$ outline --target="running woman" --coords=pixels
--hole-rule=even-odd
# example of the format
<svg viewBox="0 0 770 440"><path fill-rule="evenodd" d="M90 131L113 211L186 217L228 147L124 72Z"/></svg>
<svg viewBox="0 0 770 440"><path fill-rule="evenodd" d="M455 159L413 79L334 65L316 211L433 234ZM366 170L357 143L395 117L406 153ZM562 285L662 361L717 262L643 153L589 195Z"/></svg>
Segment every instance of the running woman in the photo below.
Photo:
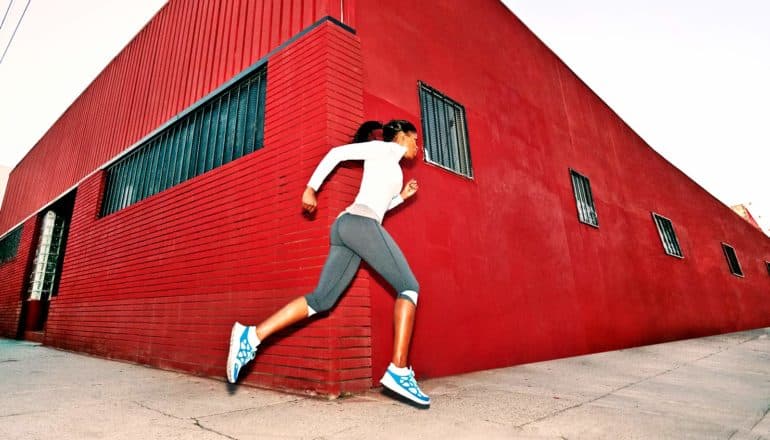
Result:
<svg viewBox="0 0 770 440"><path fill-rule="evenodd" d="M296 298L257 326L246 326L236 321L232 328L227 365L228 382L235 383L242 368L255 357L259 344L279 330L315 314L329 310L336 302L355 276L362 258L397 291L394 313L394 348L392 360L380 382L383 386L420 405L430 406L430 398L421 391L415 379L413 370L406 364L418 298L419 286L401 250L381 224L386 211L398 206L417 192L419 184L412 178L402 189L403 175L399 163L402 158L413 159L417 156L417 130L413 124L404 120L393 120L382 126L382 140L372 140L374 131L380 129L380 123L366 122L357 132L353 143L331 149L317 166L302 196L303 209L309 213L315 212L317 205L316 194L325 179L338 163L348 160L364 160L364 170L360 188L354 203L341 213L332 225L330 235L330 251L314 292Z"/></svg>

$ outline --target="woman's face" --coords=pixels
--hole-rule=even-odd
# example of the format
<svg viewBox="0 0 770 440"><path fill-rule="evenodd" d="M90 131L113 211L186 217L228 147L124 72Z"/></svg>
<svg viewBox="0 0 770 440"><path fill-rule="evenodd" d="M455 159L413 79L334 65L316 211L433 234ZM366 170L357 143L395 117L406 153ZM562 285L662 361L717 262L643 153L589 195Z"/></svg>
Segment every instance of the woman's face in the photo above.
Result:
<svg viewBox="0 0 770 440"><path fill-rule="evenodd" d="M407 152L405 153L404 157L408 159L413 159L417 156L418 148L417 144L418 136L416 132L400 132L398 135L397 143L407 148Z"/></svg>

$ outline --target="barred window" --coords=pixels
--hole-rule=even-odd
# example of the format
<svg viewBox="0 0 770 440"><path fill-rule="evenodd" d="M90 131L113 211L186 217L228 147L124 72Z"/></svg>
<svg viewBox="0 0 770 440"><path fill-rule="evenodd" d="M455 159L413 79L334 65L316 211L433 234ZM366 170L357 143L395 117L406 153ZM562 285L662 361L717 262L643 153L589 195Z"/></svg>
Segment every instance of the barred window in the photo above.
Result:
<svg viewBox="0 0 770 440"><path fill-rule="evenodd" d="M39 238L28 290L29 298L36 300L46 300L55 294L55 285L60 265L60 260L63 255L63 247L66 225L66 219L51 210L44 215L41 222Z"/></svg>
<svg viewBox="0 0 770 440"><path fill-rule="evenodd" d="M570 169L570 174L578 212L578 217L580 222L593 226L598 228L598 218L591 191L589 179L574 170Z"/></svg>
<svg viewBox="0 0 770 440"><path fill-rule="evenodd" d="M23 226L19 226L4 237L5 238L0 239L0 264L2 264L12 260L16 257L22 234Z"/></svg>
<svg viewBox="0 0 770 440"><path fill-rule="evenodd" d="M102 206L102 216L108 215L206 172L253 152L263 146L266 84L266 68L263 67L224 90L153 137L126 156L108 168L105 194Z"/></svg>
<svg viewBox="0 0 770 440"><path fill-rule="evenodd" d="M744 276L739 262L737 256L733 247L726 243L722 243L722 248L727 260L728 265L731 273L737 276L743 277Z"/></svg>
<svg viewBox="0 0 770 440"><path fill-rule="evenodd" d="M472 179L473 174L469 148L468 133L464 107L440 92L428 86L420 81L418 85L420 101L426 161Z"/></svg>
<svg viewBox="0 0 770 440"><path fill-rule="evenodd" d="M652 213L665 253L675 257L684 258L676 235L671 220L655 213Z"/></svg>

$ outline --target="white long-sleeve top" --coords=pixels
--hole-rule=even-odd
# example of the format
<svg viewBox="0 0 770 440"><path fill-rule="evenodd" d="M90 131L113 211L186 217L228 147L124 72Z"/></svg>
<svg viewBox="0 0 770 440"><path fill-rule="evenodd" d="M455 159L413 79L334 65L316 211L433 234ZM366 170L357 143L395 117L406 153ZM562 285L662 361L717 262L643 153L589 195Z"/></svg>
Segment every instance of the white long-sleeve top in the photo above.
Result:
<svg viewBox="0 0 770 440"><path fill-rule="evenodd" d="M394 142L374 141L339 146L331 149L320 162L309 180L308 185L317 191L331 171L342 161L351 160L364 160L364 168L361 186L353 204L344 211L371 217L381 223L385 212L399 205L403 200L400 195L403 181L403 175L399 162L408 149Z"/></svg>

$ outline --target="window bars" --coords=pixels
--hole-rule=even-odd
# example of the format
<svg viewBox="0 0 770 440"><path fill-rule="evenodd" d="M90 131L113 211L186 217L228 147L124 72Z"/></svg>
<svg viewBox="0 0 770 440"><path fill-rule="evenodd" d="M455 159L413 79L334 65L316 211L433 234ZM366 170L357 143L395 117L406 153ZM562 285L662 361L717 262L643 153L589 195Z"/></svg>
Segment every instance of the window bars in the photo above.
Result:
<svg viewBox="0 0 770 440"><path fill-rule="evenodd" d="M652 214L653 218L657 228L665 253L671 256L683 258L683 254L675 232L671 220L653 212Z"/></svg>
<svg viewBox="0 0 770 440"><path fill-rule="evenodd" d="M591 191L589 179L574 170L570 169L570 174L578 212L578 217L580 222L593 226L598 228L598 218Z"/></svg>
<svg viewBox="0 0 770 440"><path fill-rule="evenodd" d="M30 276L29 298L36 300L48 300L54 293L54 287L62 249L66 219L52 211L48 211L41 222L40 235L32 272Z"/></svg>
<svg viewBox="0 0 770 440"><path fill-rule="evenodd" d="M113 213L144 199L248 154L262 147L264 135L264 117L266 86L266 68L263 67L217 95L190 113L184 116L126 156L108 168L105 194L102 205L102 217Z"/></svg>
<svg viewBox="0 0 770 440"><path fill-rule="evenodd" d="M741 267L736 254L734 248L725 242L721 243L723 251L727 260L728 266L731 273L737 276L744 277Z"/></svg>
<svg viewBox="0 0 770 440"><path fill-rule="evenodd" d="M461 175L472 178L473 174L469 148L468 133L464 107L440 92L428 86L422 82L418 82L425 150L425 161L434 164Z"/></svg>

